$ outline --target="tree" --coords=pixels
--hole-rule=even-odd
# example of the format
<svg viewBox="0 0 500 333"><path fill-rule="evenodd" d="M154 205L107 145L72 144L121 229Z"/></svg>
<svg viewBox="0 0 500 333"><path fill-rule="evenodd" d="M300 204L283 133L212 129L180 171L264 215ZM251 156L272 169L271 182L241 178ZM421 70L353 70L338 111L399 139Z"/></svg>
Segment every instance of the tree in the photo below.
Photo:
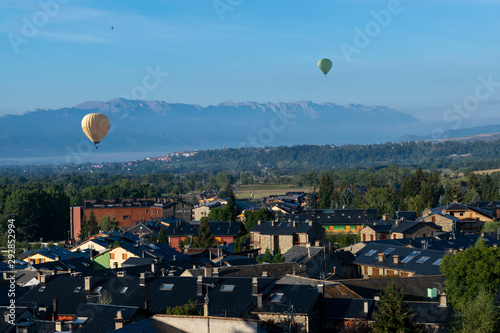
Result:
<svg viewBox="0 0 500 333"><path fill-rule="evenodd" d="M158 240L157 239L156 235L153 233L152 233L149 239L149 243L152 244L157 243Z"/></svg>
<svg viewBox="0 0 500 333"><path fill-rule="evenodd" d="M324 175L323 175L320 182L318 195L319 197L319 207L322 208L330 208L332 199L332 195L334 191L333 183L331 178L329 174L328 173Z"/></svg>
<svg viewBox="0 0 500 333"><path fill-rule="evenodd" d="M285 262L285 258L284 257L281 253L281 249L279 247L276 255L274 255L272 259L272 263L280 263Z"/></svg>
<svg viewBox="0 0 500 333"><path fill-rule="evenodd" d="M244 212L245 220L245 228L247 232L251 232L249 231L257 224L259 220L262 221L270 221L274 220L275 217L273 212L266 208L262 208L256 211L250 211L248 210Z"/></svg>
<svg viewBox="0 0 500 333"><path fill-rule="evenodd" d="M269 248L267 248L264 254L265 255L260 255L255 259L258 261L256 262L260 264L265 262L266 263L271 263L272 259L272 257L271 252Z"/></svg>
<svg viewBox="0 0 500 333"><path fill-rule="evenodd" d="M196 247L201 248L211 248L215 246L216 244L214 236L210 229L209 222L208 218L204 217L200 219L200 226L198 229L198 237L194 242Z"/></svg>
<svg viewBox="0 0 500 333"><path fill-rule="evenodd" d="M173 315L192 315L197 316L202 315L201 311L198 311L197 308L198 304L197 303L197 299L194 303L192 300L189 300L187 304L182 305L174 307L167 307L166 314Z"/></svg>
<svg viewBox="0 0 500 333"><path fill-rule="evenodd" d="M440 271L445 275L446 281L446 293L448 294L450 302L453 307L459 306L473 300L482 288L489 293L495 293L500 285L500 248L484 246L484 244L478 243L478 246L468 248L464 251L453 254L446 254L442 260Z"/></svg>
<svg viewBox="0 0 500 333"><path fill-rule="evenodd" d="M346 187L340 192L339 201L339 206L343 208L352 208L354 207L355 197L351 190L350 189Z"/></svg>
<svg viewBox="0 0 500 333"><path fill-rule="evenodd" d="M117 224L115 220L115 218L110 218L110 216L108 215L104 215L100 220L99 224L99 228L104 231L107 232L111 230L115 230L117 228Z"/></svg>
<svg viewBox="0 0 500 333"><path fill-rule="evenodd" d="M160 230L158 236L158 241L159 243L163 243L168 244L168 240L165 227L162 225L160 228Z"/></svg>
<svg viewBox="0 0 500 333"><path fill-rule="evenodd" d="M401 290L394 283L390 283L382 293L374 316L375 318L375 322L373 326L375 333L381 333L392 332L397 333L416 332L420 331L415 326L412 321L412 319L415 315L411 307L404 302L404 296Z"/></svg>
<svg viewBox="0 0 500 333"><path fill-rule="evenodd" d="M462 304L458 308L458 314L455 319L453 324L455 333L490 333L499 332L500 317L500 313L496 303L494 295L481 288L478 293L472 301Z"/></svg>

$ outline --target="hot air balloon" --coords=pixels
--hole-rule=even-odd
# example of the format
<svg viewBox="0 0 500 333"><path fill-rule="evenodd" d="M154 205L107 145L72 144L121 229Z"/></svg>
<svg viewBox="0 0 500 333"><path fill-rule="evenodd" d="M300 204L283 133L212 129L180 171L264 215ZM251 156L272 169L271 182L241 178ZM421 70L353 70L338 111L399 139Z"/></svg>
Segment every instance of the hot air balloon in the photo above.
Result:
<svg viewBox="0 0 500 333"><path fill-rule="evenodd" d="M328 58L324 58L320 60L319 59L318 66L319 68L325 75L326 78L326 75L330 70L332 68L332 64L331 60L327 59Z"/></svg>
<svg viewBox="0 0 500 333"><path fill-rule="evenodd" d="M85 116L82 120L81 125L84 132L87 136L95 145L97 150L97 146L105 136L108 132L110 128L110 122L109 118L105 115L100 113L92 113Z"/></svg>

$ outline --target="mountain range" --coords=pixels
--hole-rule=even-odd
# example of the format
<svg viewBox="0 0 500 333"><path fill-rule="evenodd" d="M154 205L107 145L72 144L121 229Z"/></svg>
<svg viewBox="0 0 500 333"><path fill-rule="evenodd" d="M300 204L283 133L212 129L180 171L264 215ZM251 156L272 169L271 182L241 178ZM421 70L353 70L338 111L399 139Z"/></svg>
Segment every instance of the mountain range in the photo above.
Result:
<svg viewBox="0 0 500 333"><path fill-rule="evenodd" d="M389 141L407 133L418 121L415 117L384 106L367 106L359 104L340 105L333 103L318 104L308 101L302 101L286 103L228 102L207 106L152 101L130 100L121 98L108 101L88 101L70 108L52 109L39 109L20 115L7 115L0 117L0 159L62 156L70 154L92 154L93 146L81 129L81 120L86 114L96 112L107 114L111 121L111 129L97 150L104 161L106 154L141 152L168 152L189 149L211 149L225 147L257 147L304 144L316 144L379 143Z"/></svg>

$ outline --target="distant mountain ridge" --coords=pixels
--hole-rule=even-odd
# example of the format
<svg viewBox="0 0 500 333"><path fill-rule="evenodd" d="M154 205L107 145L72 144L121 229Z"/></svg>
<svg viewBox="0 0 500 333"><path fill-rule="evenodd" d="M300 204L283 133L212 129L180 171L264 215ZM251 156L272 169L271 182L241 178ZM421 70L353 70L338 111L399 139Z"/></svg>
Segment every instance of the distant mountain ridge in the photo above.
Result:
<svg viewBox="0 0 500 333"><path fill-rule="evenodd" d="M204 107L196 105L155 101L130 100L120 98L107 101L87 101L73 107L54 110L39 109L20 115L7 115L0 117L0 158L21 158L45 156L61 156L73 151L88 151L92 146L80 128L81 119L88 113L99 112L108 115L112 125L110 131L100 146L99 153L162 151L166 152L190 149L210 149L223 147L270 146L305 144L333 144L386 142L406 133L418 121L415 117L384 106L368 106L357 104L314 103L310 101L284 102L276 103L238 102L229 101Z"/></svg>
<svg viewBox="0 0 500 333"><path fill-rule="evenodd" d="M438 135L433 135L431 134L423 136L411 135L406 135L401 137L397 139L397 142L420 141L430 141L434 142L453 141L467 142L468 141L492 141L500 139L500 125L488 125L484 126L473 127L453 130L448 130L443 132Z"/></svg>

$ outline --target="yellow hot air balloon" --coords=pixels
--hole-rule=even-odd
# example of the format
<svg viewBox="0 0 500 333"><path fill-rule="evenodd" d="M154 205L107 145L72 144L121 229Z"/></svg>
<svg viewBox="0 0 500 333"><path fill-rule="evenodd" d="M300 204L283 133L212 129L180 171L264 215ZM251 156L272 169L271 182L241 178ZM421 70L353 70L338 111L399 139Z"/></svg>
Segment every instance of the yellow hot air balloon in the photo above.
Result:
<svg viewBox="0 0 500 333"><path fill-rule="evenodd" d="M95 145L97 150L97 146L105 136L108 132L110 128L110 122L109 118L105 115L100 113L92 113L85 116L82 120L81 125L84 132L87 136Z"/></svg>
<svg viewBox="0 0 500 333"><path fill-rule="evenodd" d="M332 67L332 63L330 59L324 58L320 60L319 59L318 66L320 69L325 75L326 78L326 75L330 70Z"/></svg>

